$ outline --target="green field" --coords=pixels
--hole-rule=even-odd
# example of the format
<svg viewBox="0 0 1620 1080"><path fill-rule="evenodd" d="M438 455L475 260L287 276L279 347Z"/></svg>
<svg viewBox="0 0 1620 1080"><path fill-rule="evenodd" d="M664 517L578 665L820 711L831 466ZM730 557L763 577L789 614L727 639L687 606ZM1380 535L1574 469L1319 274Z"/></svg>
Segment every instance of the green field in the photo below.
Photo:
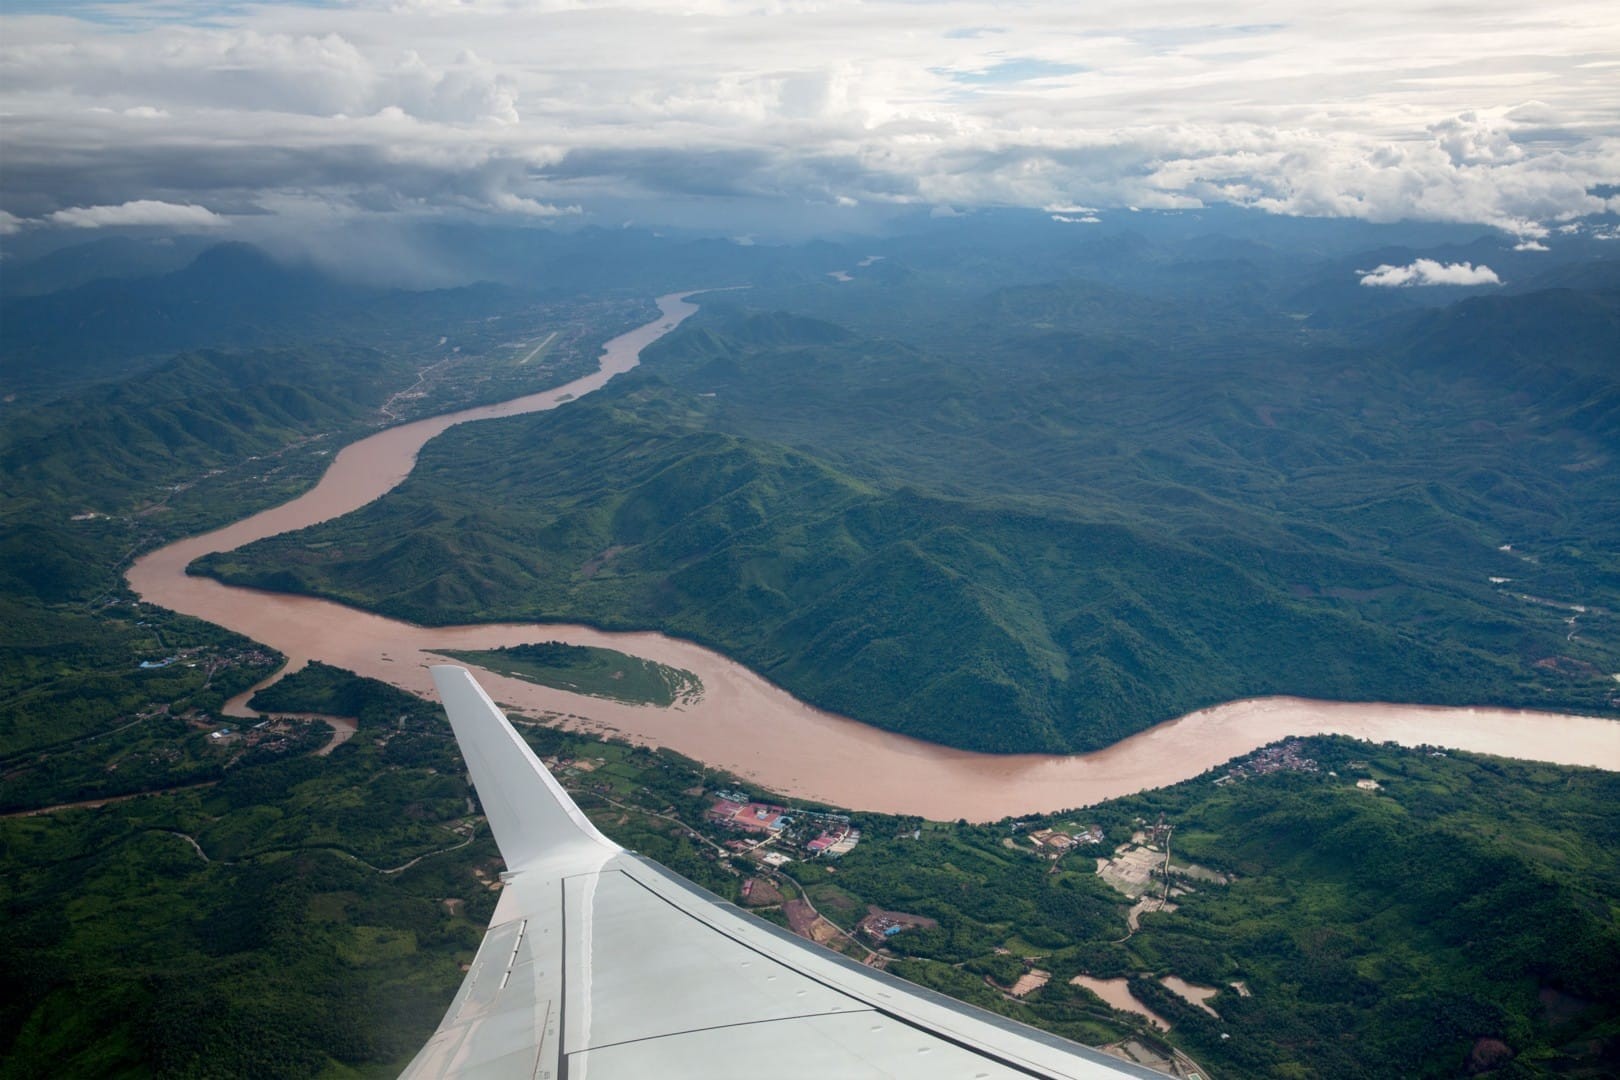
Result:
<svg viewBox="0 0 1620 1080"><path fill-rule="evenodd" d="M551 642L515 646L486 651L440 651L444 654L504 675L508 675L580 694L636 704L647 704L664 707L697 701L702 697L702 682L691 672L599 647L575 646Z"/></svg>

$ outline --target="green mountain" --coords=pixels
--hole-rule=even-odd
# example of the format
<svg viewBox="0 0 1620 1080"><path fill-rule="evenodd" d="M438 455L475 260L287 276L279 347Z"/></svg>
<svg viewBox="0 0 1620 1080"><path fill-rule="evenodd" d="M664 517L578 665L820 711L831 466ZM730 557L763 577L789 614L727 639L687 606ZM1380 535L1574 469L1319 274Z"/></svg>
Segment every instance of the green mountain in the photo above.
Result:
<svg viewBox="0 0 1620 1080"><path fill-rule="evenodd" d="M40 399L95 381L146 371L178 352L203 348L273 348L331 342L411 349L427 348L448 330L522 306L512 290L490 284L413 292L354 284L307 265L284 265L250 244L226 243L207 248L182 268L167 273L102 279L43 295L8 295L0 305L4 328L0 390Z"/></svg>
<svg viewBox="0 0 1620 1080"><path fill-rule="evenodd" d="M60 759L30 754L133 724L131 740L166 722L170 706L212 709L268 671L274 658L232 633L132 603L119 578L129 558L170 531L201 531L298 493L324 465L316 435L350 433L368 422L391 391L408 379L406 362L366 349L204 351L177 357L145 375L80 391L8 417L0 438L0 701L0 757L8 760L7 802L28 804L161 786L161 776L192 776L193 758L156 739L115 772L79 766L71 749ZM142 670L140 661L158 663L191 649L198 661Z"/></svg>
<svg viewBox="0 0 1620 1080"><path fill-rule="evenodd" d="M98 280L150 276L180 270L217 241L195 236L162 237L143 239L130 236L111 236L59 248L33 258L20 257L10 252L0 262L0 292L8 297L35 296L78 287Z"/></svg>
<svg viewBox="0 0 1620 1080"><path fill-rule="evenodd" d="M10 478L9 494L68 500L102 497L119 489L136 490L172 477L192 478L198 471L276 449L300 435L352 422L376 409L406 376L406 365L375 350L337 347L318 350L285 349L199 352L180 356L144 376L95 388L9 419L0 442L0 471Z"/></svg>

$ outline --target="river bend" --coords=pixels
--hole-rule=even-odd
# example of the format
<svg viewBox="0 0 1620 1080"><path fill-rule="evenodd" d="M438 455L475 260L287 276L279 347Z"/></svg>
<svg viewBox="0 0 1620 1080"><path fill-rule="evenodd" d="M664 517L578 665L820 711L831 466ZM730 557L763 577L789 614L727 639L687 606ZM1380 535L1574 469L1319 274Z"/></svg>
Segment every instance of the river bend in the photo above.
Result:
<svg viewBox="0 0 1620 1080"><path fill-rule="evenodd" d="M552 390L386 429L343 448L315 487L293 500L207 534L181 540L140 557L126 575L142 599L228 628L287 654L291 672L316 659L432 698L427 665L445 661L433 649L480 650L544 640L605 647L694 672L704 684L701 701L667 708L628 705L574 694L479 670L479 681L509 710L535 717L560 713L570 727L664 746L782 793L853 808L942 819L983 820L1076 807L1186 779L1284 736L1334 733L1409 745L1432 744L1498 755L1620 770L1620 724L1595 718L1488 708L1447 708L1266 698L1234 702L1173 719L1095 753L1071 756L978 754L922 742L812 708L734 661L699 646L652 632L610 633L582 625L496 624L425 628L323 600L247 589L185 574L187 565L202 556L339 517L373 501L405 480L425 442L455 424L547 410L596 390L638 363L642 351L697 310L684 294L659 298L660 317L607 343L599 371Z"/></svg>

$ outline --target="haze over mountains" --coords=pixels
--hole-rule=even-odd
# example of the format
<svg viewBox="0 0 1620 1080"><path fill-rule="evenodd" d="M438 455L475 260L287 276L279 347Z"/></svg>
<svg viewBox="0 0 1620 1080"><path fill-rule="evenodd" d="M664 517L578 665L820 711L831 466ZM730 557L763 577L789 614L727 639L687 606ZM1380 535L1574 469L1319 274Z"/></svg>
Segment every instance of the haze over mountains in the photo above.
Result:
<svg viewBox="0 0 1620 1080"><path fill-rule="evenodd" d="M712 236L591 228L562 231L441 225L389 232L386 244L361 227L347 231L347 259L314 261L306 254L274 256L243 242L213 243L141 232L45 249L39 235L0 241L10 257L0 262L7 360L0 382L6 392L110 374L191 347L338 340L375 345L428 334L449 320L492 314L529 296L565 296L588 292L644 295L704 283L812 281L861 261L873 242L851 237L796 246L743 244ZM1596 288L1614 279L1590 280L1583 264L1609 256L1609 245L1588 231L1562 239L1553 251L1520 251L1511 240L1460 225L1375 226L1349 220L1295 220L1218 209L1187 213L1110 214L1096 225L1065 225L1044 214L1002 210L944 220L920 216L882 239L889 265L868 268L866 276L887 279L932 267L934 283L1034 283L1072 275L1179 302L1285 310L1351 333L1401 310L1442 305L1472 293L1516 293L1564 283ZM1359 282L1378 266L1410 266L1420 259L1493 268L1498 285L1371 288Z"/></svg>

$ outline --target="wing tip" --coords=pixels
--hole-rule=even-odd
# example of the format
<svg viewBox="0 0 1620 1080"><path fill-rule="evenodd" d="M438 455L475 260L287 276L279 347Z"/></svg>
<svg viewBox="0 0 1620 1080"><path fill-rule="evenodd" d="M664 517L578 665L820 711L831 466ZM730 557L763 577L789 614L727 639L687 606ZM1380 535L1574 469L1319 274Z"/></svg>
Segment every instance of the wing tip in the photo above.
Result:
<svg viewBox="0 0 1620 1080"><path fill-rule="evenodd" d="M573 849L619 851L623 849L599 832L467 668L453 664L430 665L430 672L499 847L511 871L519 870L539 859Z"/></svg>

